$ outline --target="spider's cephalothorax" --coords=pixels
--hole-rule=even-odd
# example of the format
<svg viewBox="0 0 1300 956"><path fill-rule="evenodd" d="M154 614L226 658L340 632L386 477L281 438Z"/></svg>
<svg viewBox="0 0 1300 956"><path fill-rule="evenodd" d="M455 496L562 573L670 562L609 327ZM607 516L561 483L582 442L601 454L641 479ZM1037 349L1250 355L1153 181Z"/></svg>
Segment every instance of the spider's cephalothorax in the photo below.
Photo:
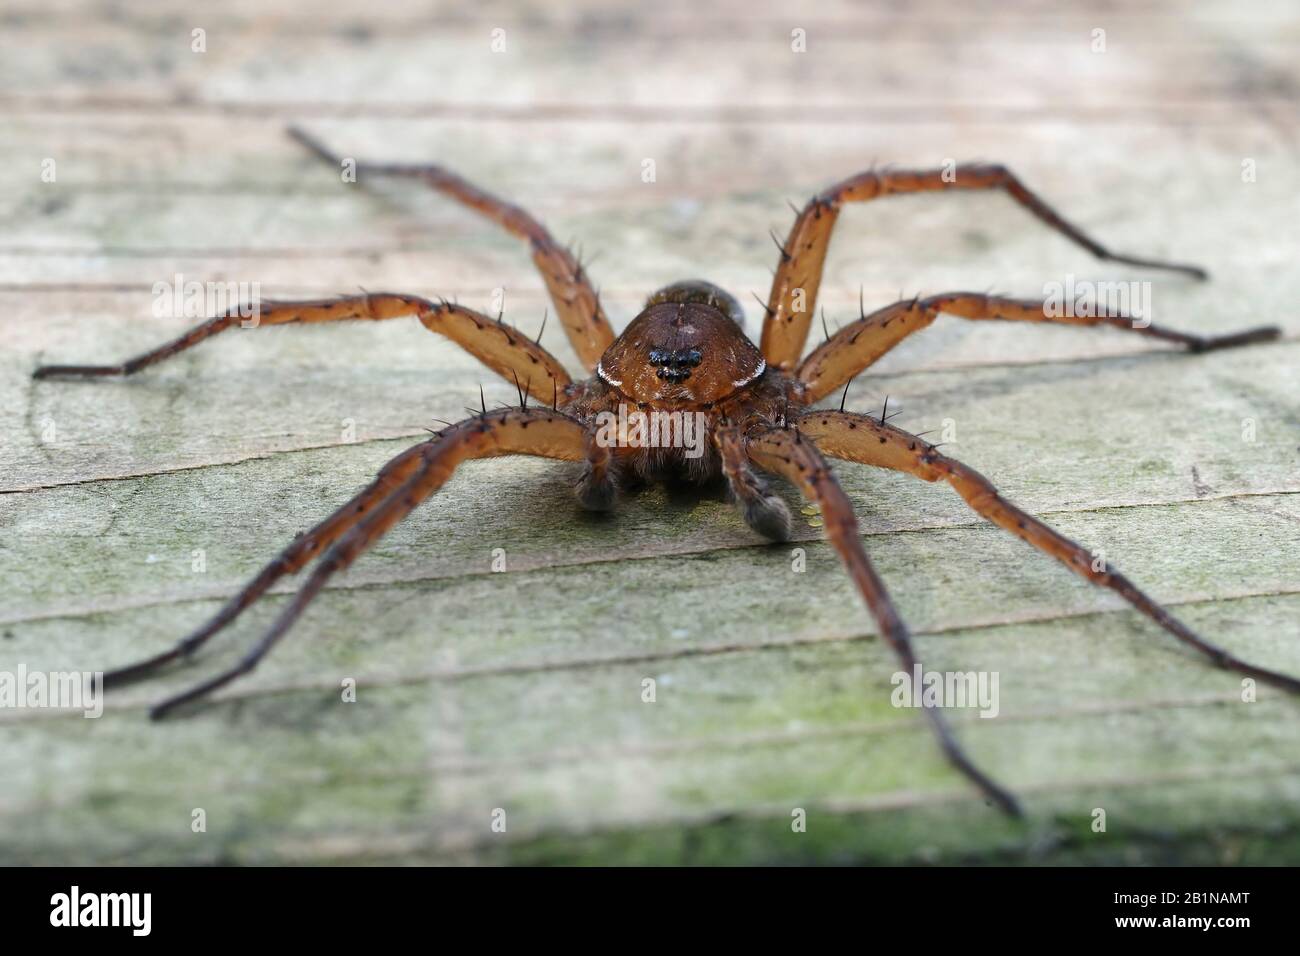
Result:
<svg viewBox="0 0 1300 956"><path fill-rule="evenodd" d="M720 288L699 279L668 286L651 296L645 308L601 356L596 369L598 377L632 401L667 408L712 406L758 379L768 367L759 349L745 335L738 303Z"/></svg>
<svg viewBox="0 0 1300 956"><path fill-rule="evenodd" d="M1095 564L1090 552L1004 499L984 476L883 418L814 406L943 312L960 318L1107 326L1202 351L1269 340L1279 333L1272 327L1219 336L1201 336L1152 325L1121 314L1064 315L1035 300L954 291L895 303L861 316L803 355L830 237L843 206L892 194L968 189L1000 189L1048 225L1103 259L1206 278L1196 267L1115 255L1064 219L1001 165L966 165L930 170L867 171L814 196L798 215L785 242L767 303L759 347L745 337L741 307L731 295L698 279L668 286L653 295L617 340L582 265L532 217L437 166L360 164L361 181L376 175L412 176L487 216L528 243L572 346L592 377L575 383L557 358L509 325L463 306L404 294L368 293L335 299L261 304L258 325L411 317L455 342L519 388L519 406L478 413L399 455L345 505L292 543L202 627L163 653L105 675L105 684L118 684L190 655L283 577L316 562L311 574L265 635L238 664L152 709L156 718L233 680L256 667L328 581L437 490L464 459L523 453L583 463L578 499L588 509L612 508L627 473L653 478L682 473L698 481L722 475L749 525L769 539L789 533L789 508L770 490L766 475L784 476L822 509L829 539L906 674L918 665L907 630L864 550L853 508L828 467L824 455L949 483L974 511L1098 585L1110 589L1213 664L1296 693L1298 679L1248 663L1196 634L1112 567ZM212 318L174 341L117 366L42 366L36 378L129 375L241 323L243 309ZM948 759L1005 812L1019 813L1017 801L969 761L935 706L922 706ZM340 158L296 129L292 136L337 168Z"/></svg>
<svg viewBox="0 0 1300 956"><path fill-rule="evenodd" d="M653 481L677 476L698 482L713 480L724 472L716 434L720 427L747 424L757 419L771 425L775 411L788 405L789 377L769 369L758 348L746 337L737 300L721 289L700 279L672 284L650 296L645 308L604 352L596 365L596 380L574 390L578 393L562 410L594 429L598 439L611 450L612 464L607 480L616 485L626 474ZM788 511L780 499L764 494L775 514L749 514L763 534L783 540L788 534ZM616 424L613 429L601 429L602 422Z"/></svg>

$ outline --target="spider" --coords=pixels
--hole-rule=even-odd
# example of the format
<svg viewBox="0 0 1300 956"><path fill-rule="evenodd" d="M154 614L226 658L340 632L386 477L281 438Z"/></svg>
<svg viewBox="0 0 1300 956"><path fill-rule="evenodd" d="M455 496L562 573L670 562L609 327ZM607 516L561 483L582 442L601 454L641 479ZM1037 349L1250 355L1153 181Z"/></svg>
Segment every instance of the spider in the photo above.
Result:
<svg viewBox="0 0 1300 956"><path fill-rule="evenodd" d="M1112 311L1090 316L1052 315L1042 301L956 291L893 303L853 321L803 356L832 232L843 207L891 195L950 190L1001 190L1050 227L1103 260L1207 278L1198 267L1115 254L1067 221L1002 165L976 164L930 170L868 170L829 187L803 206L783 244L757 346L746 336L742 309L733 295L702 279L674 283L652 294L641 312L616 338L584 266L532 216L437 165L359 164L358 178L390 176L419 180L526 241L569 340L591 377L576 382L550 352L502 321L454 303L404 294L368 293L325 300L261 302L259 326L415 317L429 330L445 335L518 388L519 405L474 413L391 459L367 487L288 546L204 625L166 651L104 675L108 687L132 680L191 655L283 578L317 561L310 575L257 643L230 668L156 705L149 713L156 720L254 670L328 582L439 489L465 459L526 454L582 464L575 493L582 508L607 511L631 484L680 477L696 482L723 479L748 525L766 539L786 540L791 526L790 510L769 484L769 476L785 477L822 510L826 535L904 672L913 673L917 661L911 639L864 547L853 508L826 461L828 457L901 471L929 482L946 481L979 515L1123 599L1215 665L1296 693L1300 680L1251 664L1199 636L1112 567L1096 567L1089 551L1010 502L981 474L880 416L818 406L904 339L930 325L941 313L968 319L1106 326L1171 342L1197 352L1271 340L1279 335L1273 326L1209 338L1161 327ZM35 378L131 376L241 323L243 311L211 318L175 340L116 366L41 366ZM1019 816L1018 800L973 763L959 744L937 706L922 710L949 762L1002 811ZM645 440L644 428L626 428L629 411L669 422L657 442ZM345 161L301 129L288 133L322 160L338 166ZM692 450L662 437L684 434L687 415L698 421L705 440ZM624 424L610 430L604 423L621 410Z"/></svg>

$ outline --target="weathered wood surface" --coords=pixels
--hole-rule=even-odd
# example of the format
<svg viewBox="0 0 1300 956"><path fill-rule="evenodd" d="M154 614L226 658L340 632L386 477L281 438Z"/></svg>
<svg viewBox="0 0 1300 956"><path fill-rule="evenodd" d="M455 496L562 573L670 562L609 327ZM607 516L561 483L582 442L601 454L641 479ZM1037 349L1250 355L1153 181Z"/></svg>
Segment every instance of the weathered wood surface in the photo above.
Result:
<svg viewBox="0 0 1300 956"><path fill-rule="evenodd" d="M446 162L537 211L559 236L582 241L617 326L657 284L701 272L745 297L754 322L789 200L875 161L935 165L950 157L1000 160L1114 248L1204 263L1215 277L1204 285L1098 265L997 195L892 200L845 215L823 290L831 322L898 295L973 287L1033 295L1063 277L1151 279L1155 320L1205 332L1276 321L1286 333L1278 345L1191 358L1121 334L941 320L853 386L849 403L875 409L887 392L905 428L957 428L948 450L991 476L1009 496L1105 555L1203 632L1272 667L1300 672L1299 175L1296 160L1300 25L1280 4L1133 4L1065 14L1048 4L921 4L905 18L851 3L820 5L815 16L734 3L698 19L695 3L613 13L601 2L415 11L408 6L230 3L197 14L168 1L123 14L108 5L17 0L7 6L0 77L0 596L0 668L103 669L168 645L438 417L456 417L484 381L491 401L514 393L414 323L236 332L128 382L32 383L36 363L127 357L189 324L151 316L153 283L186 279L260 282L264 296L324 295L362 287L452 296L481 308L504 286L508 317L535 331L544 295L517 242L413 186L345 187L280 134L300 120L350 156ZM473 464L324 594L283 647L252 677L181 721L149 725L143 706L231 659L283 603L283 588L189 668L115 694L103 719L0 711L0 862L290 861L1123 861L1294 862L1300 859L1300 706L1266 689L1245 705L1236 679L1208 668L1115 600L974 518L947 490L846 464L838 472L860 509L865 538L933 668L1000 672L1001 716L957 715L961 735L984 766L1028 799L1028 824L1001 821L945 766L916 714L889 706L891 660L817 530L800 526L809 570L793 574L789 549L762 546L722 500L653 491L599 522L575 511L563 465L507 460ZM554 322L543 343L574 364ZM357 704L338 702L345 677L360 682ZM791 808L808 809L808 833L791 833ZM807 29L808 53L790 53L791 29ZM189 52L192 28L207 29L207 54ZM493 548L506 549L508 573L490 573ZM490 53L492 28L506 28L507 52ZM1090 831L1094 807L1107 809L1108 833ZM657 703L641 703L643 678L658 680ZM190 832L193 808L207 810L208 832ZM42 159L57 160L57 183L40 181ZM1092 29L1107 30L1107 52L1090 52ZM507 833L489 829L496 807L508 811Z"/></svg>

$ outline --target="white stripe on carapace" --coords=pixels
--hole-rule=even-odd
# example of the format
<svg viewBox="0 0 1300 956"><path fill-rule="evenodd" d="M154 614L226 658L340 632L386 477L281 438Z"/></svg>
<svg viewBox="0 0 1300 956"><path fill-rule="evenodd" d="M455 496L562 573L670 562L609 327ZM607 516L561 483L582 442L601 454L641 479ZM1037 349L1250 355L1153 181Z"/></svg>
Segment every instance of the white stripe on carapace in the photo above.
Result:
<svg viewBox="0 0 1300 956"><path fill-rule="evenodd" d="M598 376L608 384L621 389L624 383L614 379L606 373L601 362L598 362L596 370Z"/></svg>
<svg viewBox="0 0 1300 956"><path fill-rule="evenodd" d="M739 388L752 382L766 370L766 363L765 359L761 359L754 372L749 377L732 383L734 387Z"/></svg>

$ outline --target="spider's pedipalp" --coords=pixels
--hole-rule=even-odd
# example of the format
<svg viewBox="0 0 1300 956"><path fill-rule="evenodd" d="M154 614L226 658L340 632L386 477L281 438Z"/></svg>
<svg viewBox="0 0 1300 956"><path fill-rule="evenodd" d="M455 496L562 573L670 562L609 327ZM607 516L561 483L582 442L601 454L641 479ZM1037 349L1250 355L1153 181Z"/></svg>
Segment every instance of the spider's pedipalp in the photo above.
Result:
<svg viewBox="0 0 1300 956"><path fill-rule="evenodd" d="M814 440L826 455L908 473L927 481L946 481L976 513L1052 557L1092 583L1116 592L1129 604L1217 666L1267 683L1292 693L1300 693L1300 679L1249 663L1198 635L1118 571L1102 562L1099 568L1091 552L1003 498L991 482L975 470L938 452L937 447L917 436L865 415L825 410L810 410L796 423L799 430Z"/></svg>
<svg viewBox="0 0 1300 956"><path fill-rule="evenodd" d="M782 542L790 539L793 519L785 501L771 491L769 484L751 467L744 445L745 440L739 428L729 427L718 430L715 434L722 469L731 495L740 508L742 516L749 527L770 541Z"/></svg>
<svg viewBox="0 0 1300 956"><path fill-rule="evenodd" d="M575 488L576 497L580 505L586 510L594 512L607 512L615 507L620 492L611 468L598 471L589 465L579 478Z"/></svg>
<svg viewBox="0 0 1300 956"><path fill-rule="evenodd" d="M588 453L585 467L575 486L575 493L580 507L593 512L608 512L614 508L621 492L621 473L608 449L599 446L595 433L590 433L587 439Z"/></svg>
<svg viewBox="0 0 1300 956"><path fill-rule="evenodd" d="M792 525L792 517L787 504L778 495L767 493L744 499L742 514L747 524L762 536L773 542L784 542L790 540Z"/></svg>
<svg viewBox="0 0 1300 956"><path fill-rule="evenodd" d="M855 513L850 502L812 441L803 439L800 432L793 428L775 428L748 437L745 445L748 456L761 467L784 476L800 487L808 499L819 505L825 520L826 533L876 622L882 638L890 646L906 673L912 673L918 663L907 627L898 615L884 586L863 548ZM938 707L925 702L922 708L948 760L1005 813L1018 817L1023 812L1016 798L977 767L960 746Z"/></svg>

